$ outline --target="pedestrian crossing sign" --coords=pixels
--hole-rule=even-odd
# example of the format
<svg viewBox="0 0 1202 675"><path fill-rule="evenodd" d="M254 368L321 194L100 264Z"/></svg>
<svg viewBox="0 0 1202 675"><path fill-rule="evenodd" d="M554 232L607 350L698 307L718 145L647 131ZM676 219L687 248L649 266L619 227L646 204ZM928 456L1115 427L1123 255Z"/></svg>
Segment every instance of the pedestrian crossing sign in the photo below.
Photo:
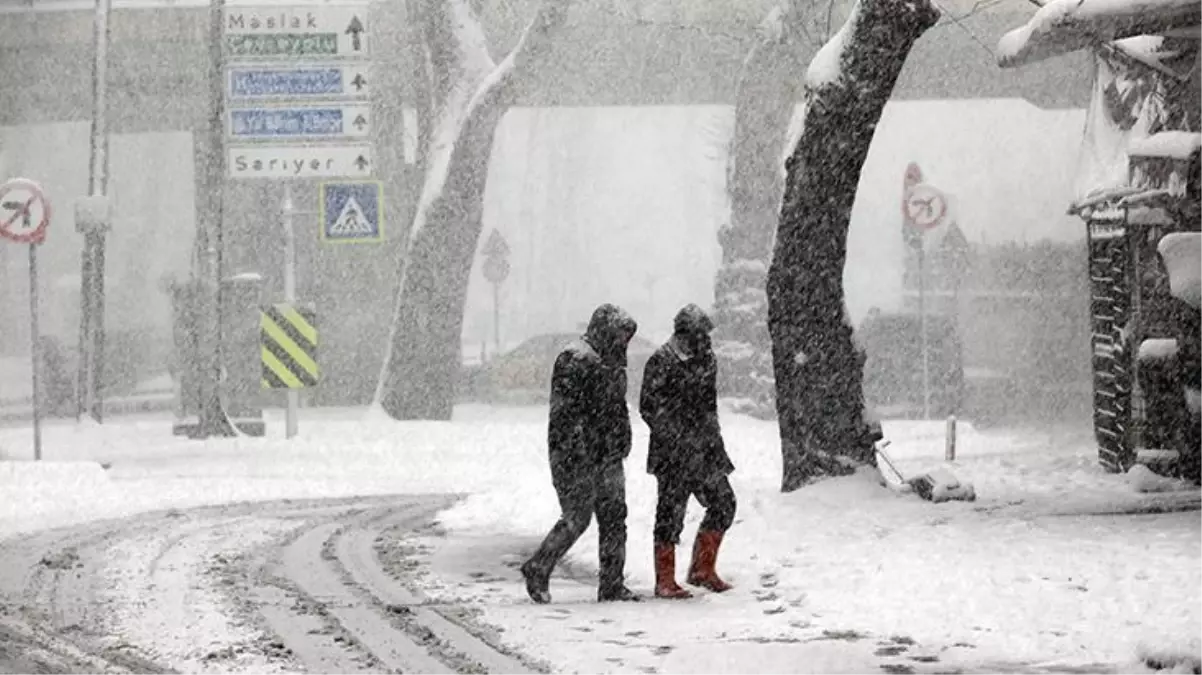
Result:
<svg viewBox="0 0 1202 675"><path fill-rule="evenodd" d="M351 182L327 182L320 185L320 211L323 241L333 243L378 242L383 240L382 184L377 181L355 181Z"/></svg>

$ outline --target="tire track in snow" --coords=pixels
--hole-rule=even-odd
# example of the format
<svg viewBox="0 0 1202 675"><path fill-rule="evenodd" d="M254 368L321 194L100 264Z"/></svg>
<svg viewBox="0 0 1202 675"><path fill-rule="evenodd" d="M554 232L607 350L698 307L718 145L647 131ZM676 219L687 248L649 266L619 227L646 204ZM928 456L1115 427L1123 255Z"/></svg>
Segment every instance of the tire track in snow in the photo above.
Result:
<svg viewBox="0 0 1202 675"><path fill-rule="evenodd" d="M394 496L242 503L166 511L36 533L0 542L0 647L0 671L140 673L185 672L541 672L520 656L505 653L455 607L435 607L406 580L408 569L381 561L377 545L384 537L418 529L454 499L448 496Z"/></svg>
<svg viewBox="0 0 1202 675"><path fill-rule="evenodd" d="M376 543L382 540L384 533L405 526L394 514L387 513L369 518L358 526L344 528L327 542L325 554L339 565L345 581L365 594L383 610L404 618L409 631L415 632L446 661L457 665L457 672L519 673L525 674L539 672L515 657L508 654L429 604L426 599L406 588L402 580L392 576L385 568L376 552ZM420 514L410 515L409 520L420 518L423 523L448 504L439 505L427 505Z"/></svg>

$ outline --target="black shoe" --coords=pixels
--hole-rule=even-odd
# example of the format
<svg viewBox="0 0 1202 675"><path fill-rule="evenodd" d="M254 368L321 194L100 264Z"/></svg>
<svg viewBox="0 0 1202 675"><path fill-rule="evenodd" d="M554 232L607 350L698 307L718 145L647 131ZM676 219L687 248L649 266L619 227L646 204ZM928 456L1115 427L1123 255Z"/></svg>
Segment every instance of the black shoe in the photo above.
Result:
<svg viewBox="0 0 1202 675"><path fill-rule="evenodd" d="M551 602L551 596L549 592L549 579L545 576L531 569L530 560L521 566L520 571L524 579L527 592L532 601L538 604L547 604Z"/></svg>
<svg viewBox="0 0 1202 675"><path fill-rule="evenodd" d="M624 585L619 585L613 588L598 590L598 602L639 602L642 598Z"/></svg>

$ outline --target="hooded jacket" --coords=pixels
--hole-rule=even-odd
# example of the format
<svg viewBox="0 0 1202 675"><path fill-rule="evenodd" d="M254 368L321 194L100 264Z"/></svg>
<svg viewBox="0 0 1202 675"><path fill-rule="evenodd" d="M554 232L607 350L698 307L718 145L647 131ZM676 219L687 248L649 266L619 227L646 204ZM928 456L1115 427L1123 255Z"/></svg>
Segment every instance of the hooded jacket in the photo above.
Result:
<svg viewBox="0 0 1202 675"><path fill-rule="evenodd" d="M717 475L727 475L735 469L725 450L717 413L716 360L709 337L714 325L706 313L694 303L681 309L675 318L673 336L653 354L646 365L640 396L640 414L651 430L647 467L648 473L659 476L674 476L689 480L704 482Z"/></svg>
<svg viewBox="0 0 1202 675"><path fill-rule="evenodd" d="M627 346L637 330L637 323L623 309L611 304L603 304L594 311L585 334L560 353L555 362L551 382L548 448L553 467L590 467L609 461L620 461L629 455L631 447L631 425L626 401L627 381Z"/></svg>

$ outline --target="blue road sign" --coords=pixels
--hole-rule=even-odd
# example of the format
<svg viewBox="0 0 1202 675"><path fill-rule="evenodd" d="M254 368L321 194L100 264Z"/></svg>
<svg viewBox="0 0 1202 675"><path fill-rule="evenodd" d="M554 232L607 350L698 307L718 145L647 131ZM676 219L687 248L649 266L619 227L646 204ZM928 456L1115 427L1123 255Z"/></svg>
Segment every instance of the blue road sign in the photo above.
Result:
<svg viewBox="0 0 1202 675"><path fill-rule="evenodd" d="M228 92L231 100L261 99L313 99L339 97L367 99L370 94L366 66L361 64L331 64L303 67L286 68L276 67L236 67L228 69Z"/></svg>
<svg viewBox="0 0 1202 675"><path fill-rule="evenodd" d="M365 105L333 105L327 106L280 108L233 108L229 110L230 134L235 139L254 138L355 137L367 136L369 132L369 108Z"/></svg>
<svg viewBox="0 0 1202 675"><path fill-rule="evenodd" d="M320 206L319 210L322 220L322 239L330 243L377 242L383 239L382 217L382 184L376 181L358 181L354 182L330 182L321 184L319 198Z"/></svg>
<svg viewBox="0 0 1202 675"><path fill-rule="evenodd" d="M293 96L336 95L343 92L342 69L332 68L280 70L255 70L245 69L231 71L231 94L236 97L258 97L284 95Z"/></svg>

